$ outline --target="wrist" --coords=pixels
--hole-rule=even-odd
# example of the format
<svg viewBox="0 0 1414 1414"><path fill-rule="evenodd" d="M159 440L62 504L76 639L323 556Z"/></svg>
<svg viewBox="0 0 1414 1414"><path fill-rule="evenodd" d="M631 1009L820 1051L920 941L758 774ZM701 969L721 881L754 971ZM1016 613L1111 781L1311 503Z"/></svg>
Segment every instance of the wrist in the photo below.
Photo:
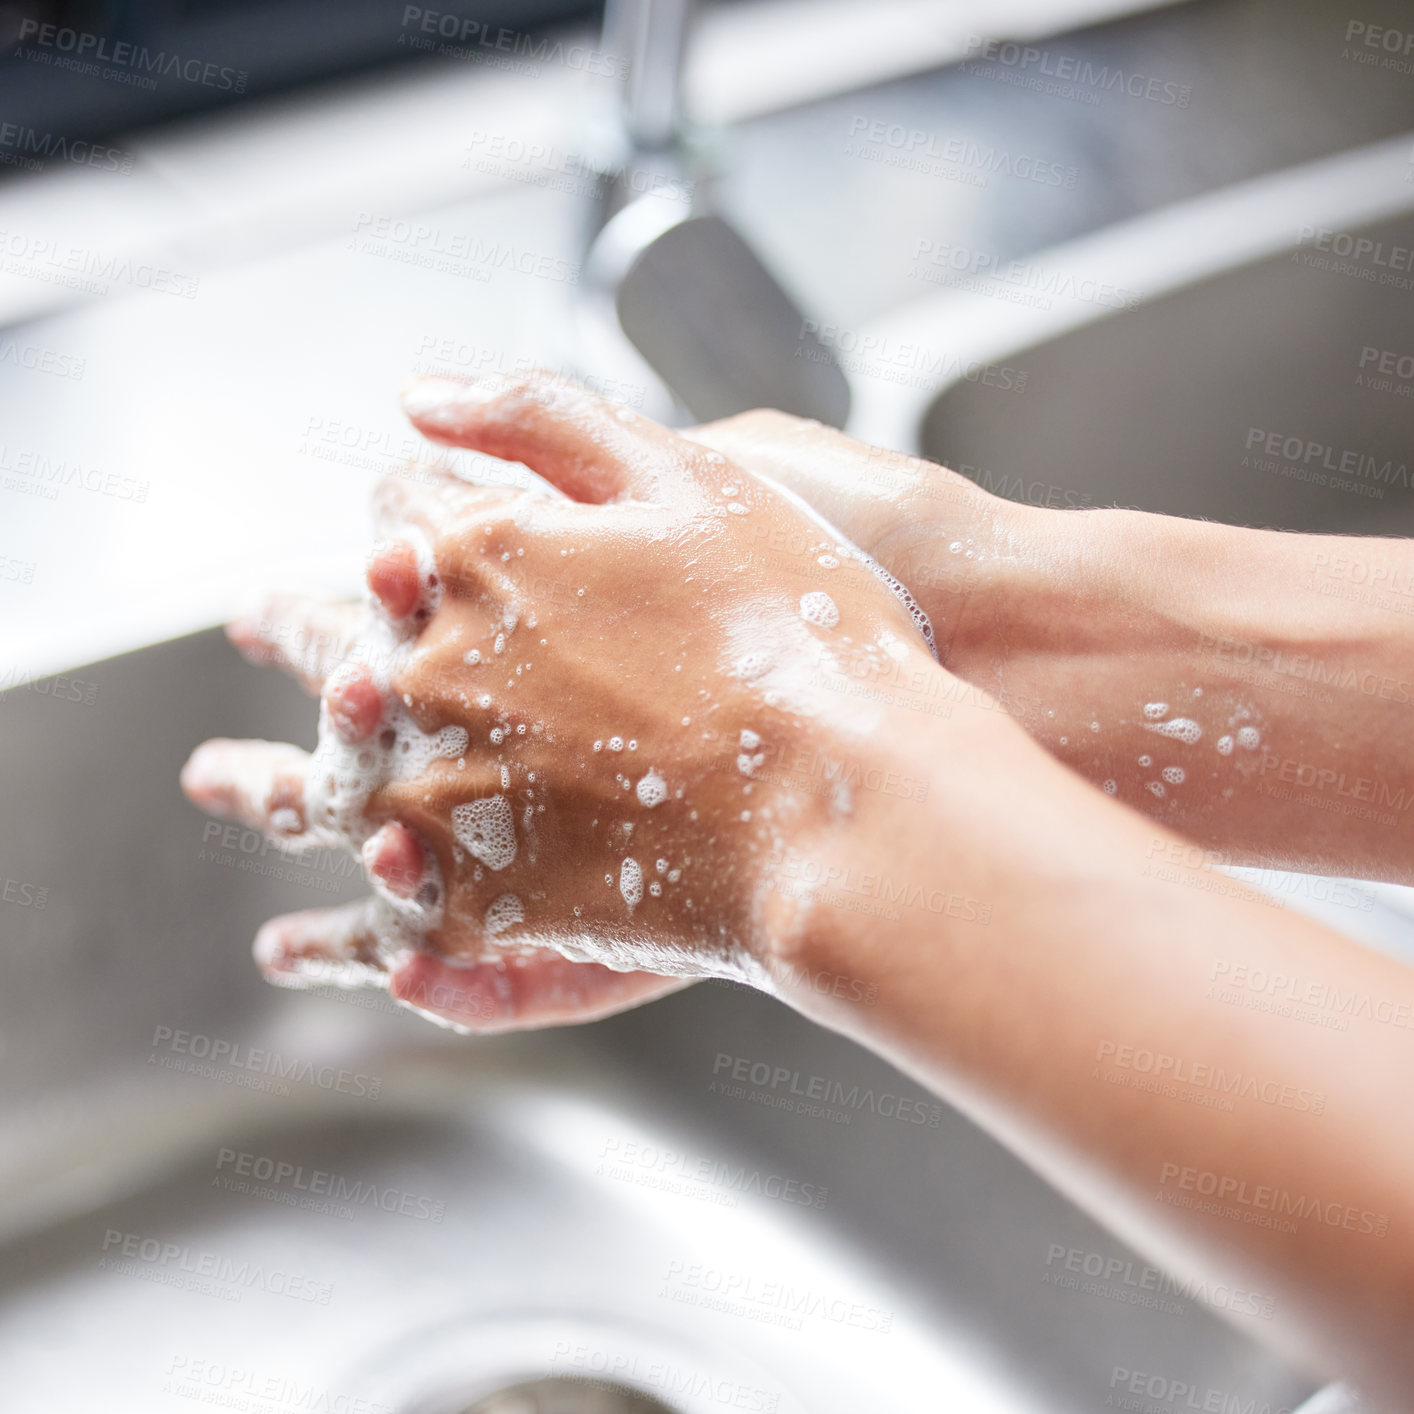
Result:
<svg viewBox="0 0 1414 1414"><path fill-rule="evenodd" d="M871 713L869 736L850 743L833 740L828 753L848 777L839 808L823 814L773 847L759 874L760 945L756 956L773 987L795 1007L816 1019L848 1029L869 1009L906 985L912 949L971 946L987 935L996 903L991 888L962 864L954 840L960 821L976 820L976 811L958 802L986 794L989 771L1006 766L1014 746L1035 751L1014 723L966 689L962 699L924 692L913 699L895 700ZM927 672L946 684L957 684L928 659Z"/></svg>
<svg viewBox="0 0 1414 1414"><path fill-rule="evenodd" d="M1041 704L1009 692L1002 668L1029 660L1080 660L1164 649L1177 632L1190 651L1204 634L1217 635L1252 628L1239 615L1256 590L1250 579L1261 558L1250 537L1260 533L1116 508L1056 509L1020 504L979 492L965 525L945 514L917 518L901 529L891 559L932 618L947 668L961 677L997 692L1013 715L1028 719Z"/></svg>
<svg viewBox="0 0 1414 1414"><path fill-rule="evenodd" d="M956 473L932 466L903 500L895 524L874 550L875 557L913 592L932 623L941 661L949 670L971 680L980 659L996 653L998 644L1008 641L998 630L1007 623L1020 625L1060 588L1055 546L1072 542L1074 522L1085 513L1034 507L995 496Z"/></svg>

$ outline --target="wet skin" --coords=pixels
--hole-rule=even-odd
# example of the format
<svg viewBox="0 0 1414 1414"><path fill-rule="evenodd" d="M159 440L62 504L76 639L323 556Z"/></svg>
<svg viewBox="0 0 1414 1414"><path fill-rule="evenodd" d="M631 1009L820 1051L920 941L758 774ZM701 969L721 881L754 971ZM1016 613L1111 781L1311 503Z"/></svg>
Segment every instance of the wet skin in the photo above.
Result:
<svg viewBox="0 0 1414 1414"><path fill-rule="evenodd" d="M395 997L479 1028L600 1015L710 974L758 979L781 894L768 888L767 866L784 848L802 849L850 810L847 780L872 717L816 680L938 671L913 616L831 527L716 453L563 383L533 381L482 395L456 385L420 384L413 418L430 437L530 463L563 494L474 486L451 475L390 477L376 493L378 547L369 564L367 607L279 599L229 632L252 660L284 664L322 696L321 745L314 762L293 747L261 742L208 742L191 757L182 782L195 803L270 831L293 847L338 843L359 850L379 897L344 910L318 910L272 921L257 940L257 958L273 980L387 980ZM335 818L322 795L344 768L385 752L393 717L404 708L424 733L464 728L466 750L375 786L352 819ZM490 809L514 830L513 858L479 857L456 837L456 810L499 799ZM754 546L784 535L813 572L764 574Z"/></svg>
<svg viewBox="0 0 1414 1414"><path fill-rule="evenodd" d="M1409 750L1409 717L1414 708L1414 554L1409 540L1271 532L1110 508L1058 510L1006 501L939 465L863 444L827 427L764 409L691 430L688 435L799 494L908 586L933 620L944 665L994 700L1056 758L1143 814L1198 843L1216 861L1414 883L1414 753ZM1155 728L1178 717L1193 720L1204 733L1193 750Z"/></svg>
<svg viewBox="0 0 1414 1414"><path fill-rule="evenodd" d="M1338 1031L1214 1001L1215 979L1246 973L1302 977L1414 1016L1411 972L1211 872L1207 851L1392 877L1414 877L1409 810L1391 824L1294 806L1260 789L1269 773L1216 750L1219 736L1254 721L1260 744L1246 760L1338 761L1357 777L1414 784L1398 703L1360 690L1326 709L1244 684L1257 717L1236 718L1234 684L1214 679L1204 638L1275 642L1398 680L1410 661L1411 616L1289 591L1300 566L1351 550L1337 539L1241 531L1125 512L1045 512L1009 507L944 471L766 413L676 435L546 376L483 386L416 384L408 410L428 437L527 464L559 494L394 477L381 490L368 606L281 599L231 632L251 658L283 664L323 697L316 757L276 743L206 743L182 774L192 800L291 842L358 848L376 891L367 904L276 919L257 938L257 958L273 981L377 981L418 1009L478 1032L588 1019L648 1000L699 976L739 976L870 1047L970 1115L1152 1260L1179 1275L1260 1292L1277 1314L1247 1327L1314 1369L1353 1374L1394 1409L1414 1390L1414 1132L1402 1120L1414 1031L1367 1018ZM1099 1059L1137 1050L1262 1083L1228 1112L1097 1077ZM1229 1192L1316 1195L1320 1214L1280 1229L1181 1201L1199 1190L1184 1175L1210 1175ZM937 631L937 664L910 611L848 547L833 522L914 588ZM1414 569L1405 542L1370 540L1358 548L1388 575ZM1154 769L1182 761L1186 780L1161 798L1143 789ZM1191 742L1149 727L1192 718L1204 732ZM467 806L480 811L480 833L456 825Z"/></svg>

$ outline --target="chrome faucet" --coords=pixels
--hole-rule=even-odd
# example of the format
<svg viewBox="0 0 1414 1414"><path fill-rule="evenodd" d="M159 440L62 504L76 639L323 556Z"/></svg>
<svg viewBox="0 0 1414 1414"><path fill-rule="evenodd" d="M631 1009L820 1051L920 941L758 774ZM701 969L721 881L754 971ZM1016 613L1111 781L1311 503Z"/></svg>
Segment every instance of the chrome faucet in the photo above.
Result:
<svg viewBox="0 0 1414 1414"><path fill-rule="evenodd" d="M709 145L693 129L683 101L683 75L695 0L607 0L602 47L626 61L618 115L604 143L603 182L583 267L576 359L585 375L640 391L643 411L669 423L712 419L759 406L769 406L842 426L849 411L849 386L831 350L819 341L809 322L733 226L711 209Z"/></svg>

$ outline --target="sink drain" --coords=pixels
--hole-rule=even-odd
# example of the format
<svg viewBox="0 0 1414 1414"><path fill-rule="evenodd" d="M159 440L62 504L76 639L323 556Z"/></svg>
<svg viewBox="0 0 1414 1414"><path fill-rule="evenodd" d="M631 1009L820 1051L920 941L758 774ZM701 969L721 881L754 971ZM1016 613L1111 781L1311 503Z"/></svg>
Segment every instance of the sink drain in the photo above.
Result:
<svg viewBox="0 0 1414 1414"><path fill-rule="evenodd" d="M524 1382L486 1395L467 1407L462 1414L676 1414L671 1408L646 1393L625 1386L604 1384L576 1379L552 1377Z"/></svg>
<svg viewBox="0 0 1414 1414"><path fill-rule="evenodd" d="M704 1348L687 1335L628 1320L622 1324L572 1312L480 1313L468 1311L442 1323L396 1337L338 1376L341 1387L357 1389L368 1406L394 1414L722 1414L723 1407L771 1409L777 1414L805 1414L805 1407L777 1378L734 1348Z"/></svg>

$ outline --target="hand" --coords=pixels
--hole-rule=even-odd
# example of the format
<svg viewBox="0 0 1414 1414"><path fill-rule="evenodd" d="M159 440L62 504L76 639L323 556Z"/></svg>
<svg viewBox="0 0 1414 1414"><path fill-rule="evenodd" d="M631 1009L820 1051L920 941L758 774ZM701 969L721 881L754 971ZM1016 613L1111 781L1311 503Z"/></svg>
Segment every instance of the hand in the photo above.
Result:
<svg viewBox="0 0 1414 1414"><path fill-rule="evenodd" d="M977 590L994 585L1009 570L1016 537L1042 519L1049 529L1050 518L985 491L970 479L935 463L857 441L832 427L770 409L759 409L685 430L683 436L725 454L736 464L799 496L910 590L930 618L944 663L959 655L969 663L988 642L983 634L958 642L964 606Z"/></svg>
<svg viewBox="0 0 1414 1414"><path fill-rule="evenodd" d="M601 1016L706 974L757 982L883 1055L965 1110L1152 1257L1193 1279L1271 1293L1284 1341L1344 1367L1395 1401L1412 1380L1404 1316L1414 1291L1409 1134L1396 1124L1409 1033L1373 1014L1348 1030L1305 1026L1213 998L1215 980L1232 974L1317 978L1328 994L1369 999L1393 1017L1414 1012L1408 971L1208 872L1200 852L1063 770L1002 712L934 664L910 609L836 532L772 481L783 462L799 490L823 479L848 509L850 465L872 464L872 451L812 429L761 475L577 390L536 379L479 388L422 383L409 401L417 426L436 439L528 464L565 497L472 486L454 477L384 483L366 608L281 601L232 635L253 658L281 662L322 692L320 743L312 756L272 743L208 743L183 772L192 799L290 841L359 847L376 893L365 904L274 920L256 941L267 974L290 982L344 968L349 981L383 979L397 999L468 1029L500 1029ZM1059 716L1093 693L1107 694L1100 751L1119 764L1172 739L1230 831L1266 821L1203 784L1227 762L1212 733L1185 743L1133 720L1156 685L1192 672L1187 618L1214 597L1207 578L1175 575L1201 535L1246 573L1256 533L1119 515L1107 542L1088 518L1065 550L949 529L965 564L1001 565L1020 587L1016 620L984 595L951 630L1040 676ZM1187 1174L1236 1175L1251 1193L1322 1195L1321 1216L1269 1228L1165 1201ZM1197 1076L1246 1078L1233 1115L1099 1077L1096 1060L1137 1051L1181 1060L1199 1099L1218 1094ZM871 543L898 563L947 517L916 529L875 495ZM903 477L904 517L920 486L962 492L946 513L967 514L974 496L935 468L878 456ZM1363 652L1394 651L1403 640L1372 625ZM1049 513L1022 507L1025 526L1050 527ZM929 790L891 791L911 769ZM1204 714L1228 711L1210 685ZM1036 576L1049 554L1065 571ZM831 456L800 450L823 437Z"/></svg>
<svg viewBox="0 0 1414 1414"><path fill-rule="evenodd" d="M1409 672L1414 554L1409 539L1321 536L1248 529L1114 508L1080 510L1005 501L943 467L855 442L838 431L762 410L694 429L685 434L803 497L914 592L933 622L944 666L997 703L1051 754L1108 794L1200 844L1213 861L1414 883L1414 766L1405 747L1414 676Z"/></svg>
<svg viewBox="0 0 1414 1414"><path fill-rule="evenodd" d="M341 844L359 850L375 896L351 907L296 914L267 923L255 943L259 964L273 981L387 982L394 998L466 1028L484 1030L602 1016L708 975L760 981L775 931L787 927L792 902L768 887L769 860L783 848L806 849L852 808L844 764L873 747L869 706L820 684L906 666L935 675L922 613L819 517L723 458L578 388L541 376L474 387L432 379L415 385L405 403L418 428L436 440L525 463L564 495L473 485L450 474L385 480L375 498L379 547L369 566L367 606L276 599L260 617L231 626L232 640L255 661L281 663L322 696L319 741L312 756L283 743L212 741L197 749L182 775L194 803L257 826L292 848ZM789 564L773 569L751 551L778 535L797 548ZM801 760L820 765L818 779L772 768Z"/></svg>

